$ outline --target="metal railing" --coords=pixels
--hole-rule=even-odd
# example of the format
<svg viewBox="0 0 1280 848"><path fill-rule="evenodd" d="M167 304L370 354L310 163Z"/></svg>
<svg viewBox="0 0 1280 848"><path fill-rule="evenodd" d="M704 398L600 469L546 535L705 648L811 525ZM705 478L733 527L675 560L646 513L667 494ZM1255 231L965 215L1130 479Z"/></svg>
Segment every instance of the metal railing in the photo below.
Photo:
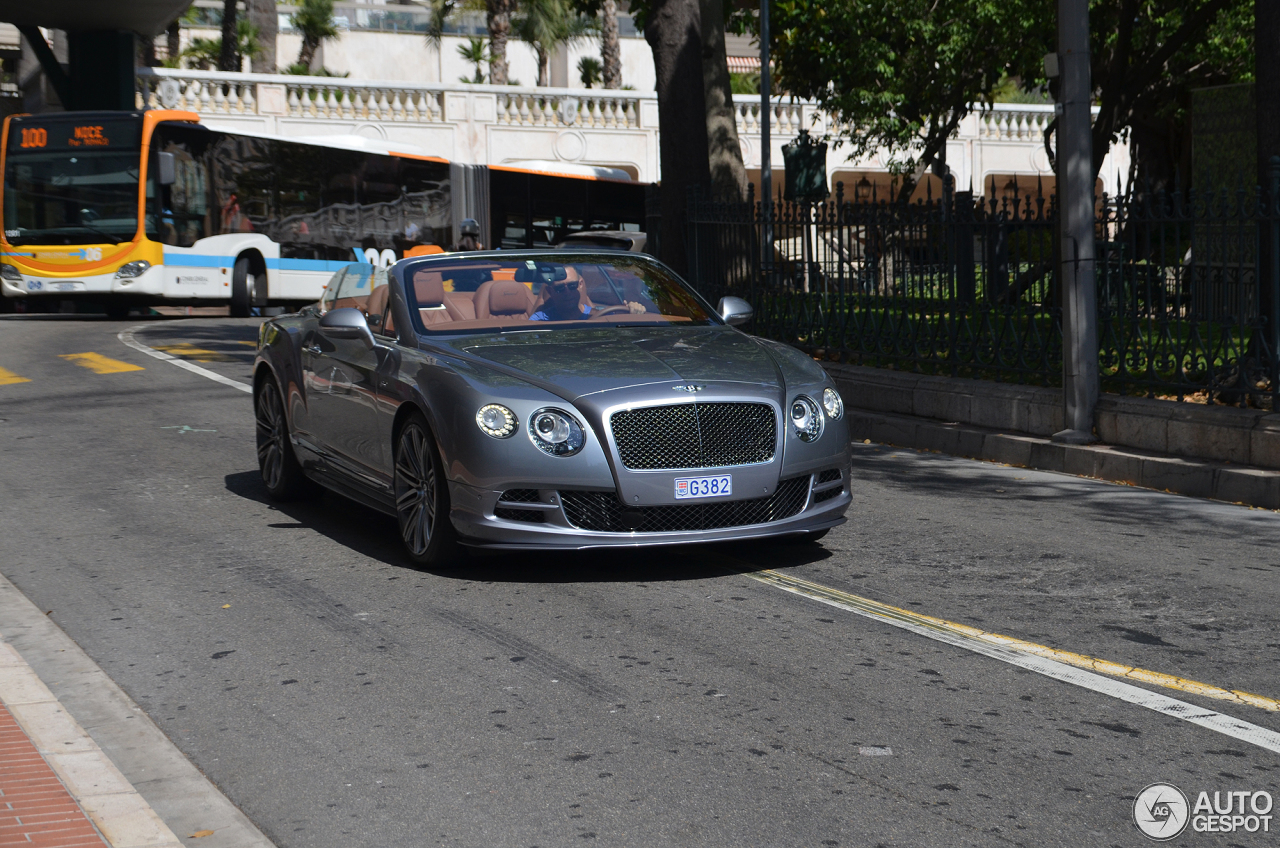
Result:
<svg viewBox="0 0 1280 848"><path fill-rule="evenodd" d="M1063 354L1059 246L1055 198L1033 183L989 199L951 190L909 205L869 197L849 199L839 183L834 196L821 203L774 202L768 220L753 196L745 205L714 202L696 194L689 199L690 279L711 299L730 293L747 298L757 310L751 332L792 344L821 358L940 375L967 376L1027 384L1060 385ZM1280 300L1280 272L1259 273L1261 255L1273 270L1280 262L1280 160L1276 161L1267 190L1136 192L1126 196L1098 198L1096 223L1098 312L1102 388L1117 393L1276 407Z"/></svg>

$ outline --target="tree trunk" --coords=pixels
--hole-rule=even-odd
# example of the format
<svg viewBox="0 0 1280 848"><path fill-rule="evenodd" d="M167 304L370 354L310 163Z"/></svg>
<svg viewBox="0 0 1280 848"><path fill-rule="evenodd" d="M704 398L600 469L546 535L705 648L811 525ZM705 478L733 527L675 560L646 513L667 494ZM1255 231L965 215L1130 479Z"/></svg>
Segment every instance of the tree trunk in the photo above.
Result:
<svg viewBox="0 0 1280 848"><path fill-rule="evenodd" d="M139 36L139 45L141 56L141 65L148 67L155 67L160 64L157 58L155 40L154 36L148 35Z"/></svg>
<svg viewBox="0 0 1280 848"><path fill-rule="evenodd" d="M230 71L239 71L239 58L237 50L238 43L237 32L237 0L224 0L222 24L222 38L218 69L225 72Z"/></svg>
<svg viewBox="0 0 1280 848"><path fill-rule="evenodd" d="M711 190L715 199L741 203L746 197L747 177L736 126L736 117L725 49L724 13L722 0L700 0L700 14L702 42L702 71L705 103Z"/></svg>
<svg viewBox="0 0 1280 848"><path fill-rule="evenodd" d="M301 65L309 69L319 45L319 41L309 36L304 35L297 61L297 64Z"/></svg>
<svg viewBox="0 0 1280 848"><path fill-rule="evenodd" d="M605 89L617 89L622 87L622 77L616 0L603 0L601 11L601 40L602 84Z"/></svg>
<svg viewBox="0 0 1280 848"><path fill-rule="evenodd" d="M489 63L490 67L489 82L494 85L507 85L509 80L509 72L507 58L507 46L510 36L511 25L510 17L514 4L514 0L487 0L487 22L489 37Z"/></svg>
<svg viewBox="0 0 1280 848"><path fill-rule="evenodd" d="M540 46L535 46L535 52L538 64L538 69L537 86L542 87L546 87L550 86L549 71L550 56L546 49Z"/></svg>
<svg viewBox="0 0 1280 848"><path fill-rule="evenodd" d="M251 58L251 70L256 73L266 73L273 74L278 72L277 55L278 16L276 0L249 0L248 19L259 31L259 53Z"/></svg>
<svg viewBox="0 0 1280 848"><path fill-rule="evenodd" d="M181 30L180 19L175 19L167 26L166 35L168 59L175 63L181 51L181 43L180 34Z"/></svg>
<svg viewBox="0 0 1280 848"><path fill-rule="evenodd" d="M681 275L687 273L686 228L689 189L706 186L709 174L707 128L701 54L701 14L698 0L654 0L646 22L645 37L653 52L658 99L661 182L660 206L662 214L658 248L662 259Z"/></svg>

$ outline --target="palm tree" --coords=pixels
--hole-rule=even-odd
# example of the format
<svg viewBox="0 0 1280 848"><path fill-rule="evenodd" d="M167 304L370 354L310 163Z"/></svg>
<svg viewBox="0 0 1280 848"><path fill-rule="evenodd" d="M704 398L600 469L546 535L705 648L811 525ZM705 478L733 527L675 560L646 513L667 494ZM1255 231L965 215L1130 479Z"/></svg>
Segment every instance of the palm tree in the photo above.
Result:
<svg viewBox="0 0 1280 848"><path fill-rule="evenodd" d="M485 82L485 78L481 68L488 58L484 38L471 37L467 44L458 45L458 54L466 61L474 65L474 76L471 80L465 77L460 78L461 82L481 84Z"/></svg>
<svg viewBox="0 0 1280 848"><path fill-rule="evenodd" d="M301 0L297 12L290 17L291 24L302 34L302 42L297 63L309 67L321 42L338 37L338 30L333 16L334 0Z"/></svg>
<svg viewBox="0 0 1280 848"><path fill-rule="evenodd" d="M538 63L538 86L549 86L549 65L551 56L559 47L587 38L598 29L597 22L574 11L567 0L523 0L520 15L515 19L513 29L519 38L529 44L535 51Z"/></svg>
<svg viewBox="0 0 1280 848"><path fill-rule="evenodd" d="M602 78L602 66L600 60L589 56L582 56L579 62L578 67L581 83L588 89L592 88L595 83L599 83Z"/></svg>
<svg viewBox="0 0 1280 848"><path fill-rule="evenodd" d="M178 55L192 68L204 70L217 66L222 56L222 39L194 38L185 50ZM241 19L236 24L236 43L233 49L236 57L248 57L252 59L260 50L257 28L248 21Z"/></svg>

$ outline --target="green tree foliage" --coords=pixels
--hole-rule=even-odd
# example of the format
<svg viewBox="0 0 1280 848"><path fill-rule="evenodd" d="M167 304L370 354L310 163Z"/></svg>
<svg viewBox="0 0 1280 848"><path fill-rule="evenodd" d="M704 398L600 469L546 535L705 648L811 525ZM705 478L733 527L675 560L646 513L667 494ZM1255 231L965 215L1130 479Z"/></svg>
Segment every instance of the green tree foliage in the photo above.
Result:
<svg viewBox="0 0 1280 848"><path fill-rule="evenodd" d="M466 44L459 45L457 49L459 56L472 65L474 70L473 77L469 79L465 77L461 78L460 82L482 84L486 81L482 66L489 61L484 39L479 37L471 37Z"/></svg>
<svg viewBox="0 0 1280 848"><path fill-rule="evenodd" d="M291 25L302 35L302 43L296 64L309 67L318 49L324 41L338 37L338 30L334 17L334 0L300 0L297 11L290 17Z"/></svg>
<svg viewBox="0 0 1280 848"><path fill-rule="evenodd" d="M878 151L889 153L891 170L903 176L900 198L907 199L926 170L945 158L945 142L976 103L991 103L994 89L1013 69L1025 67L1045 52L1039 37L1026 38L1027 32L1042 36L1046 10L1052 10L1051 0L780 0L772 6L771 25L777 86L795 95L814 99L838 121L836 144L848 143L851 157Z"/></svg>
<svg viewBox="0 0 1280 848"><path fill-rule="evenodd" d="M550 58L560 46L583 40L596 32L598 24L595 19L578 13L568 0L522 0L512 28L515 35L534 49L538 64L538 86L550 86L549 72Z"/></svg>
<svg viewBox="0 0 1280 848"><path fill-rule="evenodd" d="M579 77L581 82L584 87L589 89L602 82L602 64L600 60L589 56L584 56L579 59L578 67Z"/></svg>
<svg viewBox="0 0 1280 848"><path fill-rule="evenodd" d="M1179 171L1186 178L1190 163L1189 109L1191 89L1253 80L1253 0L1095 0L1090 6L1091 68L1095 104L1100 110L1093 127L1094 173L1098 173L1111 144L1126 134L1130 140L1134 171L1158 186L1169 183ZM1024 65L1016 70L1027 86L1047 85L1042 64L1024 54ZM1045 53L1053 49L1052 12L1049 8L1040 42Z"/></svg>
<svg viewBox="0 0 1280 848"><path fill-rule="evenodd" d="M222 39L193 38L190 43L178 56L190 68L204 70L216 67L222 54ZM258 29L247 20L241 19L236 22L237 45L235 52L236 56L252 58L260 51Z"/></svg>

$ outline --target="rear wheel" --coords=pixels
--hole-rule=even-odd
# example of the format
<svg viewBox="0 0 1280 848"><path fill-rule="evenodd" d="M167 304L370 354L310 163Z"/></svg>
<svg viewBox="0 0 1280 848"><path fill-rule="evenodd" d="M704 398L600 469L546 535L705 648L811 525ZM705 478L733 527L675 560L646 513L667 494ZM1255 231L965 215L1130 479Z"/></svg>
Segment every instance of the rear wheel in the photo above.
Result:
<svg viewBox="0 0 1280 848"><path fill-rule="evenodd" d="M231 317L250 317L252 307L261 305L258 289L259 284L257 275L252 272L249 257L242 256L236 259L233 269L231 285L230 311Z"/></svg>
<svg viewBox="0 0 1280 848"><path fill-rule="evenodd" d="M307 495L314 491L314 486L303 472L292 449L281 394L273 378L268 377L260 382L255 391L255 415L257 451L261 476L270 496L277 501L290 501Z"/></svg>
<svg viewBox="0 0 1280 848"><path fill-rule="evenodd" d="M409 558L416 564L427 566L442 566L455 564L461 560L463 552L456 539L456 533L449 518L450 506L447 486L438 452L426 421L421 415L414 414L404 425L397 436L394 453L394 486L396 509L402 540Z"/></svg>

